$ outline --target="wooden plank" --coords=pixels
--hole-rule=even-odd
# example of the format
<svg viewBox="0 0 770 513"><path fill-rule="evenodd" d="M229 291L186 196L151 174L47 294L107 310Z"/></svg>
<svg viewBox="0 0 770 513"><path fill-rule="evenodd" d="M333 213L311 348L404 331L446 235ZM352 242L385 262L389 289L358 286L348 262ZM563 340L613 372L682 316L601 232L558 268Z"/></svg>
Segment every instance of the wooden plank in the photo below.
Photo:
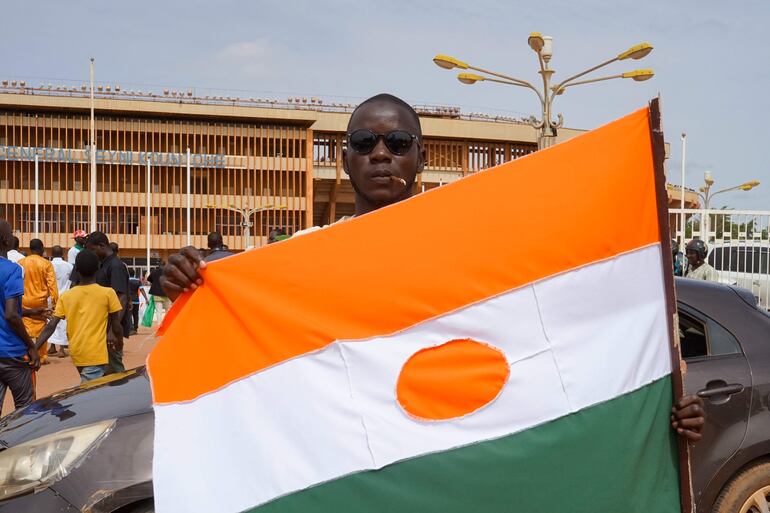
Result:
<svg viewBox="0 0 770 513"><path fill-rule="evenodd" d="M670 340L674 401L684 395L684 380L686 368L682 363L680 348L679 330L673 274L673 265L670 248L670 235L664 163L665 155L665 146L660 107L660 98L655 98L649 103L650 125L657 197L657 205L663 270L666 298L668 329ZM677 435L679 458L681 504L682 512L687 513L694 511L690 455L690 448L686 438Z"/></svg>

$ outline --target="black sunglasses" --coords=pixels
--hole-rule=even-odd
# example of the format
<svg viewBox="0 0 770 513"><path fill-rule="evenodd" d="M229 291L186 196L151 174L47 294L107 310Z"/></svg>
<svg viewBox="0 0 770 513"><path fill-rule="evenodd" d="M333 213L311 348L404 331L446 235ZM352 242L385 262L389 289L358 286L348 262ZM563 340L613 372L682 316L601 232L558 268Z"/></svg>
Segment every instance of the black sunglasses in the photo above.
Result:
<svg viewBox="0 0 770 513"><path fill-rule="evenodd" d="M347 134L348 146L357 153L362 154L369 154L376 146L381 137L384 141L385 145L392 154L401 156L407 153L411 148L413 142L416 142L419 148L419 140L417 136L403 130L396 130L383 134L377 134L367 129L357 129L352 132Z"/></svg>

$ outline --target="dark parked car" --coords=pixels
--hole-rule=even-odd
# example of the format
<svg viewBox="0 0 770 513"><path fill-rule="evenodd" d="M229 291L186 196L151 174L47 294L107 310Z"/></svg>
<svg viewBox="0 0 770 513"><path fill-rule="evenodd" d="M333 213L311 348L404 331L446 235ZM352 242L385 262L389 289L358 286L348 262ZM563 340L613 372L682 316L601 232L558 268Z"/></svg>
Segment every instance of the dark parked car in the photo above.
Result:
<svg viewBox="0 0 770 513"><path fill-rule="evenodd" d="M143 367L118 375L114 375L45 398L0 420L0 512L70 513L78 511L132 513L152 513L152 453L153 419L149 382ZM735 513L766 512L770 488L770 315L755 306L753 294L745 290L695 280L677 279L676 284L679 303L681 346L688 369L686 383L687 393L698 393L705 401L708 417L702 440L693 449L693 479L699 512Z"/></svg>
<svg viewBox="0 0 770 513"><path fill-rule="evenodd" d="M74 513L84 511L93 512L148 513L154 511L152 483L153 419L150 386L144 367L118 374L114 374L39 400L26 408L13 412L0 420L0 513Z"/></svg>
<svg viewBox="0 0 770 513"><path fill-rule="evenodd" d="M766 311L756 307L756 299L750 291L697 280L678 279L676 283L682 355L687 366L685 386L687 392L701 396L705 403L708 421L701 440L692 450L693 483L698 512L732 513L767 512L770 501L770 317Z"/></svg>

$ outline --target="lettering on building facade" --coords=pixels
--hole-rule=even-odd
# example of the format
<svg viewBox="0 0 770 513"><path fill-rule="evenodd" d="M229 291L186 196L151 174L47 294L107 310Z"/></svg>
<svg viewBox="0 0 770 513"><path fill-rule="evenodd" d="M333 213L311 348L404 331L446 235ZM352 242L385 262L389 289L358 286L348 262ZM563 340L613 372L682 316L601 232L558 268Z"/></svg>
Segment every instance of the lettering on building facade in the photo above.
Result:
<svg viewBox="0 0 770 513"><path fill-rule="evenodd" d="M0 161L34 161L36 154L40 162L49 162L83 164L90 164L90 150L88 146L84 149L76 149L40 147L8 146L0 145ZM152 166L182 167L187 166L187 153L171 153L135 151L101 150L97 149L95 153L96 164L119 165L146 165L148 157ZM225 154L190 154L190 166L197 168L225 168Z"/></svg>

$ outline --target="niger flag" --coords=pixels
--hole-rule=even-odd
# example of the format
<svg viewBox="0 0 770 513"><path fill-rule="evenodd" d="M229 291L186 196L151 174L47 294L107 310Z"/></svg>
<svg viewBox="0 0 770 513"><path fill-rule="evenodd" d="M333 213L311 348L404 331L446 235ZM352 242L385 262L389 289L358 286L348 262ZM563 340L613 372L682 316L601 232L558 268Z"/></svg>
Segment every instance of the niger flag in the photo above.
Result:
<svg viewBox="0 0 770 513"><path fill-rule="evenodd" d="M208 265L204 285L187 298L149 358L155 413L154 489L157 510L162 513L261 512L606 512L643 513L680 511L675 437L668 423L672 397L670 346L671 288L667 237L657 202L665 193L655 170L649 110L645 108L595 131L347 222Z"/></svg>

